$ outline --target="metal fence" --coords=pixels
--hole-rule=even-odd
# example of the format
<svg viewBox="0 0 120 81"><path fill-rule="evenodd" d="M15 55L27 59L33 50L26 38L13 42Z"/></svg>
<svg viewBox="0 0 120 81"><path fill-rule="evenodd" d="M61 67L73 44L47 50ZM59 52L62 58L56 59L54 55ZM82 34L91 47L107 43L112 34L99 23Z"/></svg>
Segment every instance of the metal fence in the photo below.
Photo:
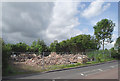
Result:
<svg viewBox="0 0 120 81"><path fill-rule="evenodd" d="M87 52L87 56L90 58L93 58L95 62L96 61L99 61L102 60L100 61L105 60L103 61L110 59L111 59L111 51L98 51L97 50L93 51Z"/></svg>

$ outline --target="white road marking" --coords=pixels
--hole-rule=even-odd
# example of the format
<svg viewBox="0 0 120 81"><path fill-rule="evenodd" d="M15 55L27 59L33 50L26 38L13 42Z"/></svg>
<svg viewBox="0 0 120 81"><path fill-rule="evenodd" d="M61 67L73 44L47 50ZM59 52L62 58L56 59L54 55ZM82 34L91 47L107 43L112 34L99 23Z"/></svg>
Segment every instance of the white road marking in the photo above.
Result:
<svg viewBox="0 0 120 81"><path fill-rule="evenodd" d="M61 77L55 77L57 78L52 78L55 79L61 79Z"/></svg>
<svg viewBox="0 0 120 81"><path fill-rule="evenodd" d="M102 69L98 69L100 71L104 71Z"/></svg>
<svg viewBox="0 0 120 81"><path fill-rule="evenodd" d="M92 71L86 71L82 73L88 73Z"/></svg>
<svg viewBox="0 0 120 81"><path fill-rule="evenodd" d="M81 73L82 76L85 76L83 75L85 74Z"/></svg>
<svg viewBox="0 0 120 81"><path fill-rule="evenodd" d="M86 76L94 74L99 73L99 71L94 73L88 74Z"/></svg>
<svg viewBox="0 0 120 81"><path fill-rule="evenodd" d="M119 65L115 65L113 66L109 66L112 68L116 67L117 66Z"/></svg>
<svg viewBox="0 0 120 81"><path fill-rule="evenodd" d="M87 73L97 71L97 69L89 71L82 72L84 73Z"/></svg>
<svg viewBox="0 0 120 81"><path fill-rule="evenodd" d="M56 81L54 79L51 81Z"/></svg>
<svg viewBox="0 0 120 81"><path fill-rule="evenodd" d="M109 66L112 68L114 68L114 66Z"/></svg>

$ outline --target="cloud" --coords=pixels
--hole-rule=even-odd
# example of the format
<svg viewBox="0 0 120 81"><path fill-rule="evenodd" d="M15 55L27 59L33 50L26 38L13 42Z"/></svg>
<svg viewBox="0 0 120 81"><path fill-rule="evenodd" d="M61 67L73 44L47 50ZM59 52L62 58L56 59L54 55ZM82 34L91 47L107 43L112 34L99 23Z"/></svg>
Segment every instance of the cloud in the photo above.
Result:
<svg viewBox="0 0 120 81"><path fill-rule="evenodd" d="M2 25L3 31L3 39L8 42L13 43L21 42L25 42L28 44L34 40L40 39L44 40L47 44L49 44L55 40L57 40L56 39L60 41L71 37L74 36L78 35L82 33L79 29L76 29L76 26L80 24L78 21L78 18L75 16L78 12L77 8L78 2L74 2L74 4L72 1L68 2L61 2L58 0L58 1L54 3L50 2L30 3L25 2L7 3L3 3L3 23L2 21L3 27Z"/></svg>
<svg viewBox="0 0 120 81"><path fill-rule="evenodd" d="M70 38L72 36L73 36L83 33L79 30L74 28L81 23L78 22L78 18L75 17L75 16L78 12L77 7L78 3L76 3L70 2L72 1L65 3L67 2L58 2L60 1L56 2L53 10L53 14L51 20L51 22L46 31L46 36L50 39L48 40L52 41L57 39L58 40Z"/></svg>
<svg viewBox="0 0 120 81"><path fill-rule="evenodd" d="M84 4L83 4L80 3L78 7L79 8L83 9L87 6Z"/></svg>
<svg viewBox="0 0 120 81"><path fill-rule="evenodd" d="M3 34L3 38L5 39L9 39L6 41L14 40L12 41L16 40L14 41L20 41L20 39L25 41L26 42L30 40L28 39L36 39L41 38L39 39L44 39L45 30L46 30L49 24L51 16L52 16L52 10L54 6L54 4L52 3L41 3L43 2L37 3L26 3L28 2L24 3L25 2L18 3L20 2L16 3L15 2L13 3L3 3L3 13L2 11L3 15L3 21L2 19L3 28L2 26L3 30L2 32Z"/></svg>
<svg viewBox="0 0 120 81"><path fill-rule="evenodd" d="M110 7L110 3L106 3L105 5L104 0L97 0L92 2L91 3L88 7L89 8L87 8L80 14L84 17L87 18L91 18L99 15Z"/></svg>

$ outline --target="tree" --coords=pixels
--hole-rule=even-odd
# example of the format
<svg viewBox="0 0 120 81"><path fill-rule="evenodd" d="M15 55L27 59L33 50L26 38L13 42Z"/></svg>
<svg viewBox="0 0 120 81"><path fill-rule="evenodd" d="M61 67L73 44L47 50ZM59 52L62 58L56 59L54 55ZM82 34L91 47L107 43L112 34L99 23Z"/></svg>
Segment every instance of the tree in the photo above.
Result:
<svg viewBox="0 0 120 81"><path fill-rule="evenodd" d="M58 52L60 47L60 45L59 45L57 40L54 40L54 42L50 44L50 50L53 52Z"/></svg>
<svg viewBox="0 0 120 81"><path fill-rule="evenodd" d="M39 52L39 54L43 52L45 52L49 51L48 48L43 40L38 39L37 41L33 41L32 45L31 46L31 51L34 52Z"/></svg>
<svg viewBox="0 0 120 81"><path fill-rule="evenodd" d="M27 50L28 45L25 43L20 42L20 43L15 44L11 45L12 51L15 52L26 52Z"/></svg>
<svg viewBox="0 0 120 81"><path fill-rule="evenodd" d="M119 36L116 41L114 45L114 49L117 51L116 56L119 60L120 58L120 36Z"/></svg>
<svg viewBox="0 0 120 81"><path fill-rule="evenodd" d="M9 73L13 72L12 71L9 67L10 63L10 59L9 61L11 53L11 48L10 44L7 44L3 41L5 40L0 39L0 41L2 44L2 74L3 76L8 74Z"/></svg>
<svg viewBox="0 0 120 81"><path fill-rule="evenodd" d="M62 52L70 52L69 45L70 47L69 43L70 45L69 40L69 39L65 40L64 40L59 43L59 47L60 45L59 50Z"/></svg>
<svg viewBox="0 0 120 81"><path fill-rule="evenodd" d="M71 46L70 44L71 48L69 48L73 51L71 52L82 52L88 49L98 49L99 47L98 48L98 44L95 39L95 38L89 35L81 34L83 35L80 35L73 37L70 39L70 42Z"/></svg>
<svg viewBox="0 0 120 81"><path fill-rule="evenodd" d="M118 50L119 52L120 48L120 37L118 37L115 44L114 45L115 50Z"/></svg>
<svg viewBox="0 0 120 81"><path fill-rule="evenodd" d="M111 37L112 39L112 33L115 25L116 24L111 21L112 20L105 19L100 20L102 21L97 22L97 24L93 27L94 29L94 35L95 35L97 40L101 42L99 43L102 43L103 47L103 51L104 49L104 43L106 42L111 43L112 42Z"/></svg>

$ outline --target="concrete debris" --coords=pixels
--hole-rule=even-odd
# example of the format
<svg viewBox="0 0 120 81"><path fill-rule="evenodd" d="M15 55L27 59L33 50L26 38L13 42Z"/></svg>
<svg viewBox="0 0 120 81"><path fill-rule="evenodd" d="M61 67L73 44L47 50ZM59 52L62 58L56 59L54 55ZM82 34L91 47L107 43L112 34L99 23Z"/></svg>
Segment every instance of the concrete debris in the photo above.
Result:
<svg viewBox="0 0 120 81"><path fill-rule="evenodd" d="M44 56L44 57L43 59L42 55L30 54L21 54L15 57L15 54L14 57L11 58L14 59L16 61L20 62L24 62L26 64L33 66L37 65L38 66L42 66L43 64L46 65L53 65L68 64L79 63L83 64L81 63L86 63L88 61L88 57L86 55L76 54L61 54L63 55L58 54L55 52L50 52L52 53L48 56Z"/></svg>

